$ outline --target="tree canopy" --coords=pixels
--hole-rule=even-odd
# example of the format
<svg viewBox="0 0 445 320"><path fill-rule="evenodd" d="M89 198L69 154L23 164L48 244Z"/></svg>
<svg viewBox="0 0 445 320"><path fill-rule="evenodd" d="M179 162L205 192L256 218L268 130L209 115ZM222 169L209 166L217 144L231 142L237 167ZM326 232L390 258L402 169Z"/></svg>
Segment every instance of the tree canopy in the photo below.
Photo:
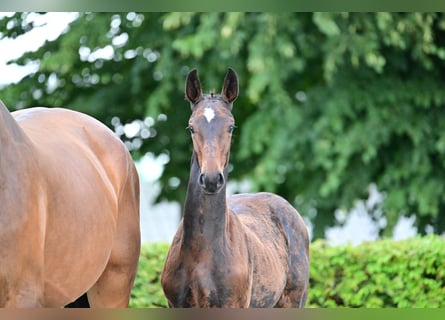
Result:
<svg viewBox="0 0 445 320"><path fill-rule="evenodd" d="M387 222L382 231L389 235L400 216L416 214L416 225L421 233L429 229L437 233L445 231L445 15L441 13L186 13L82 13L57 40L45 43L38 51L26 53L14 62L21 64L38 62L39 70L18 82L1 89L0 97L11 110L39 105L62 106L88 113L117 131L136 158L148 152L169 158L160 180L162 190L159 199L184 201L192 144L185 129L190 112L189 104L184 100L184 76L193 68L197 68L205 91L220 90L227 67L235 68L240 78L240 93L233 110L237 125L232 147L230 180L249 181L251 191L271 191L283 196L314 223L314 237L322 236L325 227L334 224L334 210L351 208L358 199L367 199L372 183L384 194L383 203L371 213L377 217L382 214ZM27 18L27 12L0 19L1 37L17 37L35 27ZM131 123L137 130L123 131L123 125Z"/></svg>

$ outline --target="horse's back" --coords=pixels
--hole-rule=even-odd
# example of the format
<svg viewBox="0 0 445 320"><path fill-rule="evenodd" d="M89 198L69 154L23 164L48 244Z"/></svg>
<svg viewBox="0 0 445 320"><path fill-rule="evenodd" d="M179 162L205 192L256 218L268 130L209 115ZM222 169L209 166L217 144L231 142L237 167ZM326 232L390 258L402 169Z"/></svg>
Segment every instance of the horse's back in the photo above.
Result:
<svg viewBox="0 0 445 320"><path fill-rule="evenodd" d="M107 127L97 120L85 114L67 109L57 108L46 108L38 107L12 112L13 116L32 143L37 152L38 160L48 179L59 179L57 187L64 187L64 181L68 180L77 174L76 181L78 185L95 183L91 180L91 175L95 175L97 179L106 185L106 192L118 194L129 174L134 174L130 156L120 139ZM68 186L72 188L73 184Z"/></svg>
<svg viewBox="0 0 445 320"><path fill-rule="evenodd" d="M47 155L50 154L47 158L61 161L66 161L68 156L82 158L94 156L101 161L112 159L115 165L117 161L127 161L127 152L123 149L124 146L117 136L107 127L97 120L85 114L68 109L36 107L12 112L12 115L28 137L39 150ZM110 166L107 171L111 171L114 169ZM110 164L102 162L102 166Z"/></svg>
<svg viewBox="0 0 445 320"><path fill-rule="evenodd" d="M277 226L283 229L281 231L290 235L294 234L304 241L308 241L308 236L306 226L298 211L290 205L288 201L278 195L266 192L249 194L236 194L229 197L228 200L230 210L247 226L252 229L258 229L265 225ZM263 223L258 223L260 221Z"/></svg>
<svg viewBox="0 0 445 320"><path fill-rule="evenodd" d="M250 232L254 234L252 243L256 242L265 247L269 247L269 252L270 256L277 255L283 266L283 268L287 274L284 293L275 305L282 307L284 306L303 307L306 300L309 276L309 235L304 221L296 209L290 205L288 201L281 197L275 194L264 192L250 194L239 194L233 195L228 198L229 208L246 228ZM258 270L257 273L260 277L267 278L274 270Z"/></svg>
<svg viewBox="0 0 445 320"><path fill-rule="evenodd" d="M126 147L112 131L94 118L72 110L57 108L32 108L11 113L32 143L36 153L36 161L45 181L41 182L42 195L46 208L42 218L46 220L45 245L45 292L47 305L58 305L58 296L63 300L72 301L90 288L98 279L107 267L110 259L120 259L126 263L136 265L139 252L140 233L139 226L139 184L136 170ZM76 269L77 275L74 279L67 275ZM72 288L70 295L65 288Z"/></svg>

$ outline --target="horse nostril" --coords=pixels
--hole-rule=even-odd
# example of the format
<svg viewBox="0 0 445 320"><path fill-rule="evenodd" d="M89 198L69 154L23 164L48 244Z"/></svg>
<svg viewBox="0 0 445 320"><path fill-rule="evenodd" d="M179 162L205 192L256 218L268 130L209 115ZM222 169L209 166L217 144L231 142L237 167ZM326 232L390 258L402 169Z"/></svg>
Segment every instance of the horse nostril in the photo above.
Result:
<svg viewBox="0 0 445 320"><path fill-rule="evenodd" d="M218 173L217 180L217 187L220 188L224 183L224 177L222 173Z"/></svg>
<svg viewBox="0 0 445 320"><path fill-rule="evenodd" d="M207 192L210 193L214 193L219 192L219 191L223 186L225 182L225 179L223 174L218 172L218 173L214 172L216 173L204 174L206 173L201 173L198 178L198 183L201 187L203 189Z"/></svg>
<svg viewBox="0 0 445 320"><path fill-rule="evenodd" d="M205 185L205 176L202 172L202 174L200 174L198 181L201 187L204 187Z"/></svg>

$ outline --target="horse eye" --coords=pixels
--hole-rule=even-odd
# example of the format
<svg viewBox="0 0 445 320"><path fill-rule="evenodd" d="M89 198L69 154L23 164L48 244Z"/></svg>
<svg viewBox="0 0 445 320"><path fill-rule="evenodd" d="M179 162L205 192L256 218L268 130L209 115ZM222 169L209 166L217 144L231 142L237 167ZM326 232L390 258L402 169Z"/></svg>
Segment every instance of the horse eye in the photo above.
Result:
<svg viewBox="0 0 445 320"><path fill-rule="evenodd" d="M194 134L195 132L193 126L190 125L185 128L190 131L191 134Z"/></svg>
<svg viewBox="0 0 445 320"><path fill-rule="evenodd" d="M228 132L231 133L232 133L235 128L238 128L234 125L230 125L228 129Z"/></svg>

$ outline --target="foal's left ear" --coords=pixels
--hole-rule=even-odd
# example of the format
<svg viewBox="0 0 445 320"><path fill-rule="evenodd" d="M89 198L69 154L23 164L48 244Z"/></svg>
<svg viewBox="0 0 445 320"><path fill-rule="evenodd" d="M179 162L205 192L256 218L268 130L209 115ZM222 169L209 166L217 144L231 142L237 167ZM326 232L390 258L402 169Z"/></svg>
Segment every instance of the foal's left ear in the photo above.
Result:
<svg viewBox="0 0 445 320"><path fill-rule="evenodd" d="M238 96L238 77L236 73L232 68L228 68L228 70L224 80L224 82L222 90L221 95L228 103L232 103Z"/></svg>

